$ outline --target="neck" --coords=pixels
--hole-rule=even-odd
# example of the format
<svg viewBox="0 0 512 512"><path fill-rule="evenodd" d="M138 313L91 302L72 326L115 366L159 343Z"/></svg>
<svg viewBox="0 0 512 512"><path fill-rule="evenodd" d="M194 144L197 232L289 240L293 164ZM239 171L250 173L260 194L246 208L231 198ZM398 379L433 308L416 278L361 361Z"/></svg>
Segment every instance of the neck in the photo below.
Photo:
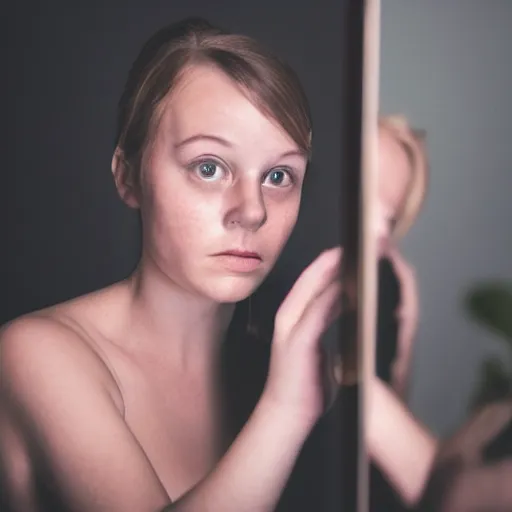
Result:
<svg viewBox="0 0 512 512"><path fill-rule="evenodd" d="M196 373L196 369L203 374L209 368L214 367L234 311L234 304L221 304L200 296L184 289L162 272L154 263L143 258L137 269L128 281L131 296L129 337L138 353L155 354L160 360L164 360L185 373Z"/></svg>

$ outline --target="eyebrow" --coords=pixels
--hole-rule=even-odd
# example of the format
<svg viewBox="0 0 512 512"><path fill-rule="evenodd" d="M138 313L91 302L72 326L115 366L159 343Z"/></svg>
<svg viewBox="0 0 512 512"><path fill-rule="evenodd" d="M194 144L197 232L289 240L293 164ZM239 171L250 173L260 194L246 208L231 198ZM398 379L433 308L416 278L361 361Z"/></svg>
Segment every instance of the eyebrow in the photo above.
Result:
<svg viewBox="0 0 512 512"><path fill-rule="evenodd" d="M225 147L233 148L231 147L235 146L228 140L218 136L209 134L197 134L186 138L181 141L177 142L174 146L175 149L179 149L187 145L200 141L210 141L215 142ZM290 150L280 155L279 158L280 159L293 156L296 156L307 159L308 157L307 153L301 150Z"/></svg>
<svg viewBox="0 0 512 512"><path fill-rule="evenodd" d="M307 159L308 157L307 153L301 150L291 150L282 154L279 158L284 158L292 156L296 156Z"/></svg>
<svg viewBox="0 0 512 512"><path fill-rule="evenodd" d="M198 134L186 138L183 140L175 144L175 149L178 149L182 147L198 141L204 141L202 140L212 141L222 145L226 147L231 147L234 145L227 140L221 137L213 135L205 134Z"/></svg>

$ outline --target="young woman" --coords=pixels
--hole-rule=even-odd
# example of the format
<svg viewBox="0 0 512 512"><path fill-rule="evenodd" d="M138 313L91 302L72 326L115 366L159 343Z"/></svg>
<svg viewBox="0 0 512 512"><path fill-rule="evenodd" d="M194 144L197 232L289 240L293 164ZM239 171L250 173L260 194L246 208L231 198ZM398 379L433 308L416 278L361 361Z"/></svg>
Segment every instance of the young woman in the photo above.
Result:
<svg viewBox="0 0 512 512"><path fill-rule="evenodd" d="M84 512L229 511L273 511L304 442L323 410L319 339L338 313L340 248L323 252L302 274L276 313L268 377L254 409L236 437L224 451L219 367L221 348L237 304L251 295L268 275L295 225L311 147L312 129L307 101L294 73L251 39L219 30L201 19L189 19L160 31L147 42L133 66L120 102L117 143L111 168L120 196L126 204L141 211L143 248L139 266L129 278L105 289L17 319L4 327L1 334L0 431L3 484L12 511L70 510ZM375 386L373 419L376 453L386 464L390 431L382 428L381 414L393 406L412 433L423 435L380 380ZM421 477L390 461L399 488L414 497L419 484L402 480Z"/></svg>
<svg viewBox="0 0 512 512"><path fill-rule="evenodd" d="M398 115L379 119L379 159L377 216L374 223L379 252L379 286L376 352L376 371L378 378L389 385L400 398L405 399L413 343L418 321L418 295L414 273L399 251L398 242L413 224L422 206L426 191L428 169L426 155L421 136L410 128L406 120ZM405 506L401 498L388 483L386 477L374 467L371 480L371 510L403 510ZM396 453L404 450L404 456L410 447L402 441L395 446ZM427 438L426 449L433 443Z"/></svg>
<svg viewBox="0 0 512 512"><path fill-rule="evenodd" d="M377 372L381 378L391 383L394 390L405 399L413 344L418 322L418 292L413 270L400 253L398 243L415 222L423 204L426 193L428 177L428 165L422 135L411 129L405 118L398 116L382 117L379 122L380 164L379 162L378 214L375 224L377 237L379 241L381 289L383 293L380 302L384 314L380 316L379 333L383 339L378 343Z"/></svg>

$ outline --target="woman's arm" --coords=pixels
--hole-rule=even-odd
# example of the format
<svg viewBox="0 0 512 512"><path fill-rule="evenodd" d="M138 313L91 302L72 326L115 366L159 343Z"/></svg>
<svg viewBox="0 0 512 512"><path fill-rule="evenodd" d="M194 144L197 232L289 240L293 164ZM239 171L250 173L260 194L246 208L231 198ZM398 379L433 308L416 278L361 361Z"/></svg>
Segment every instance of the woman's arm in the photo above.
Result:
<svg viewBox="0 0 512 512"><path fill-rule="evenodd" d="M57 327L30 321L31 325L17 325L5 332L1 340L1 368L0 447L13 509L17 512L39 512L58 505L60 510L83 512L156 512L168 506L168 510L212 512L269 511L274 509L311 425L292 417L269 398L263 397L238 437L215 469L186 495L170 505L171 501L140 446L130 431L104 385L104 374L92 355L67 333ZM41 508L40 497L32 492L41 483L48 487L54 481L59 495L53 494L51 504L45 503Z"/></svg>
<svg viewBox="0 0 512 512"><path fill-rule="evenodd" d="M214 470L185 495L170 505L170 499L142 449L128 427L109 390L108 374L94 353L66 328L44 319L19 320L3 331L0 341L0 416L20 432L22 443L13 451L9 444L7 431L0 431L0 446L9 461L7 483L17 512L40 512L30 505L22 506L17 497L33 491L40 475L58 494L58 505L41 509L83 512L156 512L165 509L180 512L272 512L275 507L303 443L322 411L323 403L320 375L320 350L318 345L322 335L336 317L340 288L338 274L340 251L330 251L319 257L299 278L277 314L269 373L264 392L251 417L233 444Z"/></svg>
<svg viewBox="0 0 512 512"><path fill-rule="evenodd" d="M184 512L216 512L221 510L225 512L269 512L274 510L293 468L296 459L309 431L301 422L294 423L281 409L263 398L258 404L251 417L226 454L210 475L183 497L165 510Z"/></svg>
<svg viewBox="0 0 512 512"><path fill-rule="evenodd" d="M370 456L388 478L407 505L414 505L420 497L429 475L438 447L438 442L434 436L412 416L410 412L390 388L376 377L371 382L369 390L369 415L367 419L366 436Z"/></svg>
<svg viewBox="0 0 512 512"><path fill-rule="evenodd" d="M88 346L69 329L52 320L32 317L18 320L4 329L0 337L0 451L5 481L1 484L7 494L12 510L18 512L45 512L50 509L65 512L154 512L169 503L169 498L142 449L128 427L118 406L113 399L108 372L102 362Z"/></svg>
<svg viewBox="0 0 512 512"><path fill-rule="evenodd" d="M319 346L322 335L339 314L341 285L339 278L339 264L342 250L336 248L320 255L301 275L277 312L268 378L261 398L249 420L226 454L211 474L174 505L165 509L180 512L270 512L274 510L303 444L324 408L324 400L321 382L321 350Z"/></svg>

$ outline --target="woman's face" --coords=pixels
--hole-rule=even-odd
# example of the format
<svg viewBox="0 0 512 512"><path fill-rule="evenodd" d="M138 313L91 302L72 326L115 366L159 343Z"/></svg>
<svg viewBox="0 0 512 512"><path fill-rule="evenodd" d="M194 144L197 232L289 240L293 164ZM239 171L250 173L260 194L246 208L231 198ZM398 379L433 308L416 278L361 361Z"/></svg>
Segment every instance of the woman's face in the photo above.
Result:
<svg viewBox="0 0 512 512"><path fill-rule="evenodd" d="M168 98L154 135L154 141L143 158L140 203L143 225L144 252L163 275L185 290L219 302L234 302L244 299L258 287L274 265L296 223L307 159L283 129L260 112L228 77L212 66L202 65L189 70Z"/></svg>
<svg viewBox="0 0 512 512"><path fill-rule="evenodd" d="M379 154L378 177L378 202L377 213L375 223L375 231L380 247L386 244L390 237L392 225L398 214L405 197L410 177L410 163L407 155L403 147L389 130L381 127L379 130Z"/></svg>

